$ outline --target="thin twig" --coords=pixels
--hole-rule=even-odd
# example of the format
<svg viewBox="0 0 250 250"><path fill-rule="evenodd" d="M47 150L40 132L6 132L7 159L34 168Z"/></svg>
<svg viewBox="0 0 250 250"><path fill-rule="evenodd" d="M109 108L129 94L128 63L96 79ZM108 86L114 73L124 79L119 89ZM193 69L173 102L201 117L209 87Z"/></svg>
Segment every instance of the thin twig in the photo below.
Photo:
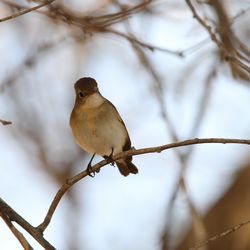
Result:
<svg viewBox="0 0 250 250"><path fill-rule="evenodd" d="M236 231L242 227L246 225L250 224L250 220L249 220L242 222L227 230L223 232L212 237L211 237L205 241L198 244L194 247L188 249L191 250L196 250L211 242L219 239L220 238L227 236L227 235L232 233Z"/></svg>
<svg viewBox="0 0 250 250"><path fill-rule="evenodd" d="M9 125L13 123L10 121L0 119L0 123L2 123L2 125Z"/></svg>
<svg viewBox="0 0 250 250"><path fill-rule="evenodd" d="M121 158L125 158L129 156L136 155L146 154L151 153L160 153L165 150L186 146L198 144L218 143L221 144L243 144L250 145L250 140L242 139L237 139L215 138L204 138L200 139L196 137L195 139L191 139L183 141L168 144L156 147L144 148L136 150L137 149L132 149L128 151L113 156L113 160L115 161ZM76 183L87 176L88 176L88 171L85 170L78 174L73 177L67 179L66 181L58 191L55 196L43 221L37 228L38 230L42 232L46 229L49 224L56 209L61 199L66 192ZM96 164L92 168L94 172L98 171L98 170L111 162L108 160L103 160Z"/></svg>
<svg viewBox="0 0 250 250"><path fill-rule="evenodd" d="M141 41L133 36L129 35L119 31L110 28L104 30L107 31L112 34L114 34L118 36L122 37L128 40L129 42L138 44L138 45L147 49L148 49L153 52L154 50L166 53L177 56L183 58L184 56L184 52L180 51L176 51L161 47L154 45Z"/></svg>
<svg viewBox="0 0 250 250"><path fill-rule="evenodd" d="M145 10L148 6L154 2L155 1L149 0L145 0L147 1L142 1L142 2L136 5L129 7L124 8L123 10L116 13L98 16L96 16L88 17L94 21L94 23L99 23L104 27L109 26L116 23L123 21L127 19L132 15L140 12Z"/></svg>
<svg viewBox="0 0 250 250"><path fill-rule="evenodd" d="M45 2L41 4L31 8L23 10L8 16L0 19L0 23L8 20L13 19L20 16L36 10L48 5L55 1L56 0L46 0Z"/></svg>
<svg viewBox="0 0 250 250"><path fill-rule="evenodd" d="M123 11L110 14L90 16L86 15L78 15L67 8L58 5L54 7L52 5L49 11L43 13L45 14L54 20L56 19L68 24L75 25L73 26L81 27L84 31L89 32L96 32L104 29L104 28L123 21L127 19L131 16L146 9L146 7L156 1L147 0L127 8Z"/></svg>
<svg viewBox="0 0 250 250"><path fill-rule="evenodd" d="M8 218L12 221L14 221L27 231L37 242L47 250L56 250L48 241L44 239L43 235L44 234L30 224L13 209L2 199L0 197L0 214L8 216Z"/></svg>
<svg viewBox="0 0 250 250"><path fill-rule="evenodd" d="M244 15L248 12L250 11L250 7L247 8L242 10L235 15L230 21L230 26L232 26L236 20Z"/></svg>
<svg viewBox="0 0 250 250"><path fill-rule="evenodd" d="M33 250L32 246L31 246L23 235L23 234L19 232L19 231L12 223L8 216L8 215L1 213L0 212L0 217L2 217L2 218L11 231L18 240L25 250Z"/></svg>

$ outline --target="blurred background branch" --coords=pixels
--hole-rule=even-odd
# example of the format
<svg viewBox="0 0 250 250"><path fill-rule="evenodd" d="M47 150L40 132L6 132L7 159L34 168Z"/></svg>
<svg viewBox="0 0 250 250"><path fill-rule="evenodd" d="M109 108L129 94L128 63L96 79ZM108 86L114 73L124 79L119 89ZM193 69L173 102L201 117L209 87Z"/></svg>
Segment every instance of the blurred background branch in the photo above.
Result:
<svg viewBox="0 0 250 250"><path fill-rule="evenodd" d="M56 0L46 0L45 2L41 4L31 8L20 11L4 18L0 18L0 22L3 22L8 20L13 19L22 15L24 15L30 12L35 11L45 6L50 4ZM5 2L6 4L11 5L11 3ZM20 7L18 6L17 8L19 9Z"/></svg>
<svg viewBox="0 0 250 250"><path fill-rule="evenodd" d="M233 233L238 230L242 227L246 226L246 225L250 224L250 220L249 220L242 222L223 232L217 235L211 237L204 242L200 243L194 247L192 248L190 248L190 250L194 250L198 249L211 242L219 239L228 235L229 234Z"/></svg>

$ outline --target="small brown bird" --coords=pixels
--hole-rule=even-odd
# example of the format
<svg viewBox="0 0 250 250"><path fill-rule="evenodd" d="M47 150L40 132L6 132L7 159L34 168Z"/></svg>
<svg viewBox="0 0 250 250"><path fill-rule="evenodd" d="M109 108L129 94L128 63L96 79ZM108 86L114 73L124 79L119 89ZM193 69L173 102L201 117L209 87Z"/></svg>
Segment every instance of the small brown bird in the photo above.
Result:
<svg viewBox="0 0 250 250"><path fill-rule="evenodd" d="M97 154L102 156L106 159L112 159L112 156L127 150L131 149L131 142L125 125L114 105L108 100L101 95L98 89L97 83L93 78L85 77L78 80L74 85L76 94L75 104L70 117L70 125L76 141L82 149L92 154L93 155L88 165L87 171L91 172L91 163L96 153ZM119 170L122 175L127 176L131 173L136 174L138 173L138 169L132 162L132 156L123 158L116 161Z"/></svg>

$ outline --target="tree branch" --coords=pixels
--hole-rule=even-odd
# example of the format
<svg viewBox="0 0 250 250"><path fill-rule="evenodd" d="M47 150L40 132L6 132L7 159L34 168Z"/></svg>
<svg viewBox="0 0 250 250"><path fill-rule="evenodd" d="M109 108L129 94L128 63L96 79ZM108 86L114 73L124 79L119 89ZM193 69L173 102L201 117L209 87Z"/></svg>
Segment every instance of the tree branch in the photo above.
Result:
<svg viewBox="0 0 250 250"><path fill-rule="evenodd" d="M33 250L33 249L26 239L12 223L8 216L8 215L1 213L0 212L0 217L2 217L2 218L11 231L21 244L25 250Z"/></svg>
<svg viewBox="0 0 250 250"><path fill-rule="evenodd" d="M250 145L250 140L242 139L237 139L215 138L204 138L200 139L196 137L195 139L191 139L173 143L162 145L162 146L146 148L138 149L133 149L123 152L112 157L114 161L118 160L118 159L134 155L138 155L152 153L160 153L165 150L186 146L198 144L218 143L219 144L243 144ZM87 176L88 176L88 172L86 170L81 172L73 177L67 179L66 181L58 191L55 196L43 221L43 222L36 228L43 233L49 224L56 209L61 199L66 192L76 183ZM92 168L94 172L98 171L98 170L111 162L108 160L103 160L93 166Z"/></svg>
<svg viewBox="0 0 250 250"><path fill-rule="evenodd" d="M7 204L4 200L0 198L0 213L3 218L3 216L7 216L10 221L14 221L27 231L37 242L47 250L56 250L48 241L44 239L43 234L42 232L41 232L30 224Z"/></svg>
<svg viewBox="0 0 250 250"><path fill-rule="evenodd" d="M191 250L196 250L206 245L212 241L214 241L225 236L227 236L227 235L232 233L236 231L242 227L246 225L250 224L250 218L249 220L242 222L227 230L223 232L212 237L211 237L205 241L198 244L194 247L188 249Z"/></svg>
<svg viewBox="0 0 250 250"><path fill-rule="evenodd" d="M249 74L250 74L250 67L244 63L240 61L237 57L232 54L224 47L222 43L217 37L215 33L210 25L206 23L206 21L202 19L202 18L197 12L191 0L186 0L186 2L190 9L192 13L194 18L206 29L210 36L211 40L215 42L219 49L225 53L225 60L227 60L235 64L241 68Z"/></svg>
<svg viewBox="0 0 250 250"><path fill-rule="evenodd" d="M8 16L0 19L0 23L8 20L13 19L20 16L36 10L48 5L55 1L56 0L46 0L45 2L41 4L31 8L27 9L21 11Z"/></svg>

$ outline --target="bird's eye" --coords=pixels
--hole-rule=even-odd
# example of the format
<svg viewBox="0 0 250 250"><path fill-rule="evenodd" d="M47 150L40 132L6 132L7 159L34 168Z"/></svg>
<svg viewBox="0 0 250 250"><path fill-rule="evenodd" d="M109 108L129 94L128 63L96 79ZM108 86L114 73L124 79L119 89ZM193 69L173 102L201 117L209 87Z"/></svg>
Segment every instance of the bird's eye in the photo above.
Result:
<svg viewBox="0 0 250 250"><path fill-rule="evenodd" d="M80 91L78 94L79 97L82 98L84 97L84 94Z"/></svg>

